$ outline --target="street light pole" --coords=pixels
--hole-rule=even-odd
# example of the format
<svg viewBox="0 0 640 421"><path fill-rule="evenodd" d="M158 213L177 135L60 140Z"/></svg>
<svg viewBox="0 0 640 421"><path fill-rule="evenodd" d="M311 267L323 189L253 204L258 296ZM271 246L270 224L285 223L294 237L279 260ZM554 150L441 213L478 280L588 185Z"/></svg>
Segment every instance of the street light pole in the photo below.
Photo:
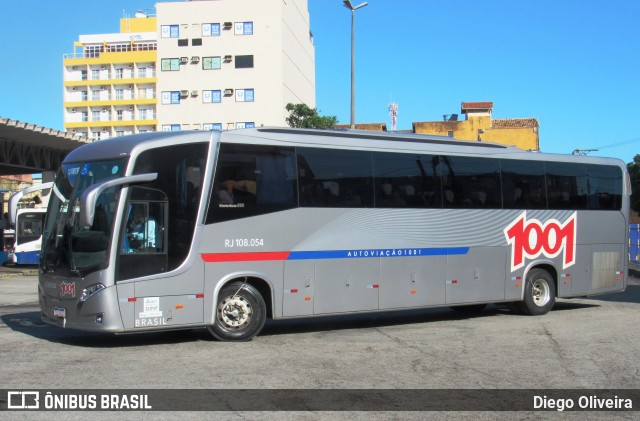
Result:
<svg viewBox="0 0 640 421"><path fill-rule="evenodd" d="M350 126L351 129L355 129L355 55L354 51L355 47L354 40L354 33L355 11L356 10L365 6L369 3L364 2L354 7L350 0L344 0L344 6L350 10L352 15L351 18L351 103Z"/></svg>

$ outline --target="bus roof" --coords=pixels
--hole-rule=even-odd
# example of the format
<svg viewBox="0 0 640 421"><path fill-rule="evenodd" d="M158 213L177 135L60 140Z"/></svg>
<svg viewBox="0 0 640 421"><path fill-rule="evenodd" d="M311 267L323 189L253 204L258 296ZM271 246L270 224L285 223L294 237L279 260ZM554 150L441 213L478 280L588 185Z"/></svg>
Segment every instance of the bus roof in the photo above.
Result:
<svg viewBox="0 0 640 421"><path fill-rule="evenodd" d="M408 133L398 133L355 130L330 130L275 127L263 127L225 131L191 131L153 132L115 138L84 145L71 152L65 159L64 163L108 159L131 155L134 148L143 144L158 142L158 146L169 144L216 141L233 143L239 141L243 143L300 146L329 147L346 147L362 149L388 151L393 150L434 154L469 155L511 159L548 160L566 162L577 162L614 165L626 168L626 164L619 159L542 153L527 151L511 146L486 142L456 140L449 137Z"/></svg>

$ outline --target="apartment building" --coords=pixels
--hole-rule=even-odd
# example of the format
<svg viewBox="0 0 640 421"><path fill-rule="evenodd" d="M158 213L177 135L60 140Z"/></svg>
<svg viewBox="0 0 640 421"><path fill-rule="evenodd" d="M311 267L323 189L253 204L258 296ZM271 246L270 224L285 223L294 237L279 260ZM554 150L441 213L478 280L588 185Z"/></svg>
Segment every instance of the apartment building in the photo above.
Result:
<svg viewBox="0 0 640 421"><path fill-rule="evenodd" d="M65 130L77 132L95 140L153 130L223 130L270 125L285 126L288 114L285 109L287 102L302 103L315 107L315 62L313 41L310 30L307 0L193 0L156 3L155 16L139 13L133 18L121 18L120 34L81 35L74 45L74 53L64 57L64 114Z"/></svg>
<svg viewBox="0 0 640 421"><path fill-rule="evenodd" d="M64 126L66 131L79 134L93 140L100 140L112 137L157 130L156 108L157 97L156 92L157 27L156 18L140 13L135 18L124 18L120 20L120 32L113 34L80 35L79 40L74 43L74 52L63 57L63 88Z"/></svg>

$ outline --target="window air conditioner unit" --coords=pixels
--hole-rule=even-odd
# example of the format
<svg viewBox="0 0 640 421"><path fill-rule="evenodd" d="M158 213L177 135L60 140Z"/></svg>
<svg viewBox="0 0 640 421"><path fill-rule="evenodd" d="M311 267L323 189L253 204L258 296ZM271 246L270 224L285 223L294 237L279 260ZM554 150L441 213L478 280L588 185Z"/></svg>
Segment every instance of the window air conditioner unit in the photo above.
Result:
<svg viewBox="0 0 640 421"><path fill-rule="evenodd" d="M128 68L132 69L130 68L133 68L133 65L131 64L129 64L128 67Z"/></svg>
<svg viewBox="0 0 640 421"><path fill-rule="evenodd" d="M232 56L230 55L225 55L224 57L224 61L227 62L231 62L232 60Z"/></svg>
<svg viewBox="0 0 640 421"><path fill-rule="evenodd" d="M232 22L224 22L223 27L224 30L228 30L232 28L233 24Z"/></svg>
<svg viewBox="0 0 640 421"><path fill-rule="evenodd" d="M225 89L224 91L224 95L226 96L230 96L233 95L234 90L232 89Z"/></svg>
<svg viewBox="0 0 640 421"><path fill-rule="evenodd" d="M191 96L193 97L198 96L198 91L196 90L192 90L191 92Z"/></svg>
<svg viewBox="0 0 640 421"><path fill-rule="evenodd" d="M196 63L198 63L200 61L200 57L196 56L192 56L194 57L191 57L191 62Z"/></svg>
<svg viewBox="0 0 640 421"><path fill-rule="evenodd" d="M102 111L105 112L109 110L107 108L103 108Z"/></svg>
<svg viewBox="0 0 640 421"><path fill-rule="evenodd" d="M101 66L101 69L104 70L107 68L105 66Z"/></svg>
<svg viewBox="0 0 640 421"><path fill-rule="evenodd" d="M187 90L181 90L180 93L181 96L185 97L189 95L189 91Z"/></svg>
<svg viewBox="0 0 640 421"><path fill-rule="evenodd" d="M76 111L75 107L74 109L73 107L71 110L72 113L75 113Z"/></svg>
<svg viewBox="0 0 640 421"><path fill-rule="evenodd" d="M185 64L188 63L188 58L186 57L181 57L180 62L181 64Z"/></svg>

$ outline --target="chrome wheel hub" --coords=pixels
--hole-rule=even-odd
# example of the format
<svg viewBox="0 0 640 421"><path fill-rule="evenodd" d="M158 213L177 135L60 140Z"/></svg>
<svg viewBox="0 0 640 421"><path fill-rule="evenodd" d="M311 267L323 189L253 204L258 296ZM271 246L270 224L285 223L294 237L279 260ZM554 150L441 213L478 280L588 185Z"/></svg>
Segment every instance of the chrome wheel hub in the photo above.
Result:
<svg viewBox="0 0 640 421"><path fill-rule="evenodd" d="M220 302L217 309L218 313L218 319L223 323L225 327L232 329L241 329L249 323L253 312L251 306L245 297L239 296L227 297Z"/></svg>

